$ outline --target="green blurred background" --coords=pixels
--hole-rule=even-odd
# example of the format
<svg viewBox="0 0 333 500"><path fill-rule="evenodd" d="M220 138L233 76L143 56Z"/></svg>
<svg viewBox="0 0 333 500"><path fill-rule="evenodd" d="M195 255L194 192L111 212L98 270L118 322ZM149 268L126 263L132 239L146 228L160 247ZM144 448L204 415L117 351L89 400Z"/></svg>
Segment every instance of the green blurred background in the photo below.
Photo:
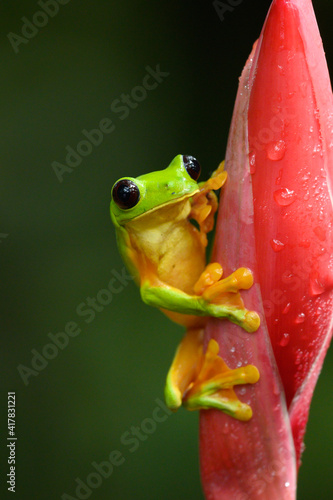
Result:
<svg viewBox="0 0 333 500"><path fill-rule="evenodd" d="M25 44L20 44L16 54L7 37L8 32L21 34L23 15L30 19L40 8L36 1L12 1L2 3L0 52L1 56L1 218L0 233L2 307L1 396L2 461L0 498L6 497L6 407L7 391L17 391L17 499L47 500L60 499L64 492L75 497L75 477L84 480L94 470L91 463L106 460L112 450L120 450L126 460L88 497L96 500L117 499L203 499L199 476L197 436L198 414L181 411L160 423L136 449L121 442L122 435L152 416L158 398L163 399L164 378L182 331L157 311L142 304L136 287L130 282L88 323L76 313L77 306L107 286L113 269L121 273L123 265L116 249L114 231L109 218L110 189L117 177L142 173L165 167L177 153L192 154L200 160L207 176L223 157L239 76L253 42L258 36L270 2L245 0L220 20L211 1L170 0L166 2L130 0L116 1L71 0ZM332 499L332 356L330 351L314 397L299 482L299 499ZM37 376L30 376L26 387L16 370L19 364L31 366L31 348L40 351L49 342L48 333L62 332L68 321L76 321L82 330ZM82 129L93 130L103 118L111 118L116 128L70 173L65 173L61 184L51 166L54 161L64 163L67 145L75 148L83 138ZM148 65L153 68L158 64L169 76L123 119L109 108L113 101L142 83ZM315 7L329 65L333 72L332 1L315 0Z"/></svg>

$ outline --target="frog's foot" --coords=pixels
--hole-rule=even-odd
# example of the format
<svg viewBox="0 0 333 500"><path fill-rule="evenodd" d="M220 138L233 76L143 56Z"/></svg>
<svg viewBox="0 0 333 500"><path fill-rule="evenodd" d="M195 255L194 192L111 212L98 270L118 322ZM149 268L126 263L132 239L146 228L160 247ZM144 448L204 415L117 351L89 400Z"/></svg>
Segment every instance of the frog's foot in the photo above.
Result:
<svg viewBox="0 0 333 500"><path fill-rule="evenodd" d="M219 165L218 167L207 181L201 182L199 183L200 193L198 194L204 195L210 191L214 190L218 190L223 186L227 179L228 175L226 171L224 169L224 161L222 161Z"/></svg>
<svg viewBox="0 0 333 500"><path fill-rule="evenodd" d="M249 332L253 332L257 330L260 324L260 319L257 313L246 309L239 293L239 290L248 289L253 285L253 276L251 271L247 268L240 268L231 274L226 278L222 278L223 274L223 270L220 264L216 263L211 263L206 268L194 286L194 292L209 303L207 309L210 314L216 317L226 317L240 326Z"/></svg>
<svg viewBox="0 0 333 500"><path fill-rule="evenodd" d="M218 201L214 190L219 190L227 180L227 174L224 170L224 162L222 162L217 169L208 180L199 184L199 192L193 196L190 218L196 220L200 227L200 235L203 246L207 246L207 233L213 229L214 225L214 216L218 207Z"/></svg>
<svg viewBox="0 0 333 500"><path fill-rule="evenodd" d="M190 410L206 409L215 408L221 410L236 419L246 421L252 417L252 410L250 406L240 401L237 396L233 388L235 385L252 384L257 382L260 376L258 370L255 366L251 365L244 366L236 369L230 369L218 354L219 350L219 346L215 340L210 339L200 372L184 396L183 401L183 405Z"/></svg>
<svg viewBox="0 0 333 500"><path fill-rule="evenodd" d="M210 340L206 353L203 355L202 344L203 330L189 330L180 345L168 374L165 391L166 402L170 409L176 410L183 404L185 408L192 410L216 408L240 420L249 420L253 414L251 408L238 399L233 389L235 385L254 383L258 381L259 375L257 368L251 365L238 368L234 370L230 369L218 354L219 348L215 340Z"/></svg>

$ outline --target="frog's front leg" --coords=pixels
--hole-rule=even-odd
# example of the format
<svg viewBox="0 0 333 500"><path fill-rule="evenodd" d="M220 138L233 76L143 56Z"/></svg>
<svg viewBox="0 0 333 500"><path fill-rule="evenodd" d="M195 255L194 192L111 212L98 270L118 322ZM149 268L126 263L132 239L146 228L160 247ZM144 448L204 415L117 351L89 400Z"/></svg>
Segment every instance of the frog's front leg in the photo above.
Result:
<svg viewBox="0 0 333 500"><path fill-rule="evenodd" d="M193 295L187 294L181 290L170 286L165 283L159 282L152 282L148 279L143 280L140 289L142 300L149 305L187 315L204 316L211 316L219 318L225 318L240 326L248 332L253 332L257 330L260 323L260 319L257 313L246 309L240 296L238 290L248 288L252 285L252 274L248 269L242 268L232 273L227 279L218 279L218 276L222 276L222 267L218 264L210 264L202 274L195 286Z"/></svg>
<svg viewBox="0 0 333 500"><path fill-rule="evenodd" d="M239 400L233 388L236 385L255 383L259 380L259 373L256 367L249 365L234 369L230 369L218 354L219 347L216 341L211 339L204 354L202 345L203 335L203 329L189 329L179 346L168 374L165 389L165 397L166 403L170 409L177 410L182 404L189 410L216 408L239 420L245 421L250 419L252 415L251 407Z"/></svg>
<svg viewBox="0 0 333 500"><path fill-rule="evenodd" d="M256 312L247 310L239 293L239 290L248 290L253 284L253 276L251 271L247 268L240 268L235 271L225 278L222 278L223 274L222 266L218 263L209 263L194 286L194 292L211 304L210 308L214 309L215 306L220 307L228 307L233 306L233 314L234 318L228 318L233 322L240 325L247 331L251 332L255 331L259 328L260 322L259 316Z"/></svg>

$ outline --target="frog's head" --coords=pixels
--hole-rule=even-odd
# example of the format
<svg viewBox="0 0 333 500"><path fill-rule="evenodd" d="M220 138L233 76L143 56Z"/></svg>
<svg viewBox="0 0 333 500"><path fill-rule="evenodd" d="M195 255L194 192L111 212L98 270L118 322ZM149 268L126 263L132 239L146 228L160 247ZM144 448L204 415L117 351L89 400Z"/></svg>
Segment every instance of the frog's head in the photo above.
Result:
<svg viewBox="0 0 333 500"><path fill-rule="evenodd" d="M112 190L110 210L112 219L115 225L122 225L148 212L156 209L164 205L170 204L192 196L199 190L197 180L200 174L201 168L199 163L194 157L186 155L177 155L166 169L150 173L134 178L128 177L119 179L113 186Z"/></svg>

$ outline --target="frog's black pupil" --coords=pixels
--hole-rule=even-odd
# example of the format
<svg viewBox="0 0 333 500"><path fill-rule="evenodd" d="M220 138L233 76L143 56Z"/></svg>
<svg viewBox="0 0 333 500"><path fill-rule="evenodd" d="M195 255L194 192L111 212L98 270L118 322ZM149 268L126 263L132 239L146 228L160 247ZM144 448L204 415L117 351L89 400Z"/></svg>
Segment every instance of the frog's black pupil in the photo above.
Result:
<svg viewBox="0 0 333 500"><path fill-rule="evenodd" d="M119 207L123 209L129 209L133 207L138 203L140 196L140 192L138 186L132 181L128 179L122 179L116 183L114 187L112 192L112 196L114 200Z"/></svg>
<svg viewBox="0 0 333 500"><path fill-rule="evenodd" d="M199 178L201 171L201 167L197 159L192 156L187 155L183 155L183 161L185 168L187 172L193 180L197 180Z"/></svg>

